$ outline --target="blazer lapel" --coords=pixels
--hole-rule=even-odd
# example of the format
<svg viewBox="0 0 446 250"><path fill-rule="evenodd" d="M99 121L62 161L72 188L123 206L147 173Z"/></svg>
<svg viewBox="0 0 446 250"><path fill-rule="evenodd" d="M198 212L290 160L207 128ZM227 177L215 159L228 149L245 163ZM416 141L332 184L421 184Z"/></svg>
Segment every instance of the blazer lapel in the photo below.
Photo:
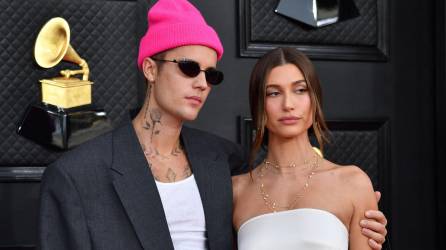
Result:
<svg viewBox="0 0 446 250"><path fill-rule="evenodd" d="M113 134L113 162L111 167L114 172L114 177L113 185L124 207L127 214L144 249L174 250L173 245L159 194L155 182L141 148L132 124L130 123L125 126L116 130Z"/></svg>
<svg viewBox="0 0 446 250"><path fill-rule="evenodd" d="M217 169L221 169L228 168L228 166L218 166L225 163L220 160L220 156L218 153L209 150L205 141L194 139L195 135L189 133L189 129L187 127L183 127L181 135L181 138L198 187L202 202L205 215L207 235L208 239L209 249L219 249L219 247L214 244L213 238L218 237L219 231L217 226L216 228L214 222L219 219L218 208L215 207L215 200L220 198L215 196L220 190L219 183L215 183L218 177Z"/></svg>

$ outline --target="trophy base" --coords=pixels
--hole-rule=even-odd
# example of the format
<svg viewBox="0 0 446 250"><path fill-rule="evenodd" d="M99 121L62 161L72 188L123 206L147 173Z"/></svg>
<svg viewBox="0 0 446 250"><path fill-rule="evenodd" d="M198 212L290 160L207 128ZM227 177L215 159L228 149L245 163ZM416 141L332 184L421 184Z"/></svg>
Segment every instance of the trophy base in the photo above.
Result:
<svg viewBox="0 0 446 250"><path fill-rule="evenodd" d="M87 105L69 109L62 109L52 105L38 104L29 105L17 130L18 134L41 145L58 148L64 150L72 148L108 131L112 128L105 111L101 109L96 109L90 105Z"/></svg>

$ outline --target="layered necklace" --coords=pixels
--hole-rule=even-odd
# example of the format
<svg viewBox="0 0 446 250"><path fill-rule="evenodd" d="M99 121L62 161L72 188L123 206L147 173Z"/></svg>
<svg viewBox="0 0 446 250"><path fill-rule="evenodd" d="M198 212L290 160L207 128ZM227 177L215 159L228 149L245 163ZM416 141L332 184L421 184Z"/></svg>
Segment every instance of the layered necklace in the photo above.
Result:
<svg viewBox="0 0 446 250"><path fill-rule="evenodd" d="M259 185L260 195L261 195L265 205L273 212L276 212L280 210L289 210L295 207L298 200L302 198L309 188L310 181L315 174L316 169L319 168L322 158L316 151L311 160L305 160L303 165L308 165L309 169L307 175L306 173L305 182L302 188L294 195L293 194L294 199L292 200L290 204L281 206L275 201L271 197L268 193L263 182L263 178L266 172L269 168L271 166L277 169L286 168L295 168L297 164L293 163L286 166L281 166L277 163L273 163L265 159L259 171L259 179L260 187Z"/></svg>

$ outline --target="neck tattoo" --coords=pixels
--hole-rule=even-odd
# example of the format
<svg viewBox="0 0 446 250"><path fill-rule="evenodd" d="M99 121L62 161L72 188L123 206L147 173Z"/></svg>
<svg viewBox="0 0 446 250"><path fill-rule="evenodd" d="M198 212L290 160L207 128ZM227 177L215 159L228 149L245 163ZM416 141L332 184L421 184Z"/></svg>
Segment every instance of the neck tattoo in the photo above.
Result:
<svg viewBox="0 0 446 250"><path fill-rule="evenodd" d="M142 127L147 130L150 129L151 126L147 119L147 114L149 111L149 100L151 91L151 87L152 88L150 83L148 83L148 88L146 97L147 103L145 111L144 116Z"/></svg>
<svg viewBox="0 0 446 250"><path fill-rule="evenodd" d="M145 156L152 161L155 157L158 160L169 160L173 157L177 157L184 153L184 151L181 145L178 141L176 146L171 150L170 154L161 154L158 150L157 148L153 147L150 145L146 146L145 144L141 144L141 147L143 151Z"/></svg>
<svg viewBox="0 0 446 250"><path fill-rule="evenodd" d="M149 103L147 103L142 124L142 128L148 133L150 130L150 139L148 140L141 141L141 147L148 163L150 169L155 180L160 181L174 182L180 179L187 178L193 174L185 156L183 158L184 151L178 138L176 144L168 154L162 154L152 144L154 136L159 136L162 125L161 121L162 115L161 110L157 108L149 109ZM148 96L150 96L150 88L148 91Z"/></svg>
<svg viewBox="0 0 446 250"><path fill-rule="evenodd" d="M156 135L158 135L160 132L159 128L157 128L157 124L161 125L161 120L162 114L160 110L156 109L149 110L147 107L146 113L145 111L143 126L142 126L144 129L149 130L151 129L151 140L153 140L153 136ZM148 121L147 117L147 113L149 113L149 118L150 116L151 123Z"/></svg>
<svg viewBox="0 0 446 250"><path fill-rule="evenodd" d="M156 128L156 125L159 124L161 125L161 121L162 113L159 109L155 108L156 109L149 109L149 101L152 85L151 87L151 83L149 83L148 87L147 96L146 94L147 105L145 110L143 122L142 127L143 129L148 130L152 129L151 132L151 140L153 140L153 135L158 135L160 132L159 128ZM148 120L148 116L150 117L150 121Z"/></svg>

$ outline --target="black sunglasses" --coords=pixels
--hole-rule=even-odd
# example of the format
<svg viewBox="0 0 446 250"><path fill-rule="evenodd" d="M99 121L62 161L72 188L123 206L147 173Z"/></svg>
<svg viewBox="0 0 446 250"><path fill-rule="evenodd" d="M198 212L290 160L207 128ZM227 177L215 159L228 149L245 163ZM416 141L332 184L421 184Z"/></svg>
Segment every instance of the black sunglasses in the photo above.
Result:
<svg viewBox="0 0 446 250"><path fill-rule="evenodd" d="M209 68L205 70L201 69L199 64L192 60L188 59L174 60L176 59L170 60L152 58L152 60L164 62L170 62L177 63L181 71L186 75L190 77L196 77L202 70L205 74L206 81L210 84L215 85L219 84L223 81L224 77L223 73L213 68Z"/></svg>

